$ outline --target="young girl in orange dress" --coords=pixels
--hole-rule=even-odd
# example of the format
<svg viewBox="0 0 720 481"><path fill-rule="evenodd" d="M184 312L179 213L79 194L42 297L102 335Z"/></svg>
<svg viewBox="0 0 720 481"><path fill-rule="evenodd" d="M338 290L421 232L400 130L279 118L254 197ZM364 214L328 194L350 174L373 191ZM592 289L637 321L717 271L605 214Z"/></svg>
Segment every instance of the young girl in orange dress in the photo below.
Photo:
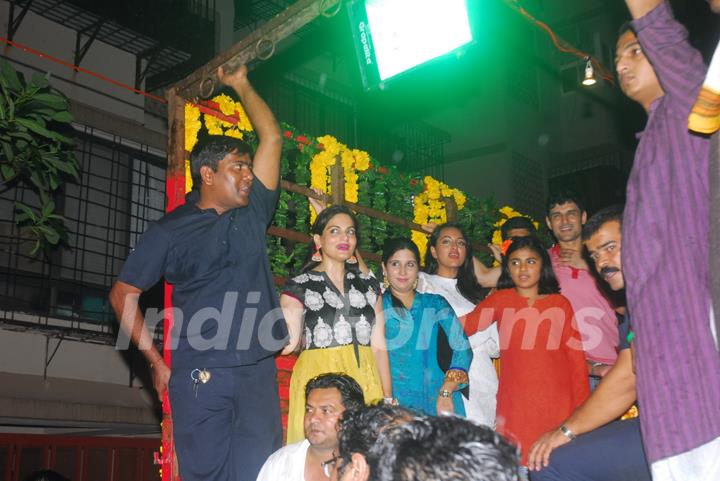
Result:
<svg viewBox="0 0 720 481"><path fill-rule="evenodd" d="M526 467L528 450L543 433L561 424L589 395L588 373L581 341L570 302L561 294L547 252L535 237L514 238L502 259L502 271L496 291L480 303L465 319L465 330L469 336L497 321L500 344L500 367L497 406L497 431L518 445L522 452L522 465Z"/></svg>

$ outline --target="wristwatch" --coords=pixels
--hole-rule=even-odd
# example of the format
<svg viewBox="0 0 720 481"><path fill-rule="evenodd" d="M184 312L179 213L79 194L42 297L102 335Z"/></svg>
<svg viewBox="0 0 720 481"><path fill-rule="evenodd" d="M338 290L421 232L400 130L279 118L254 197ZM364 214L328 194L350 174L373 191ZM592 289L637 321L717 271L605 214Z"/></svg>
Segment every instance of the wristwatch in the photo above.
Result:
<svg viewBox="0 0 720 481"><path fill-rule="evenodd" d="M575 440L576 436L572 431L563 424L558 428L560 432L570 440Z"/></svg>
<svg viewBox="0 0 720 481"><path fill-rule="evenodd" d="M448 389L443 389L440 394L440 396L444 398L448 398L451 397L452 394L451 391L447 390Z"/></svg>

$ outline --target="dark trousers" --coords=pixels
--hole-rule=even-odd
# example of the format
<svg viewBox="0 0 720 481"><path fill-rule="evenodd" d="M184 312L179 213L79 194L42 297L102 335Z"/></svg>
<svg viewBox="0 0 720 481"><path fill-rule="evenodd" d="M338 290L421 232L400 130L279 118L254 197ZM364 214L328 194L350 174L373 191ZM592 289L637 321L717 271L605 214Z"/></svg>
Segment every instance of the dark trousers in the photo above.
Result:
<svg viewBox="0 0 720 481"><path fill-rule="evenodd" d="M581 436L567 444L556 449L551 454L549 466L540 471L530 471L531 481L652 481L644 451L640 430L639 417L625 421L616 421Z"/></svg>
<svg viewBox="0 0 720 481"><path fill-rule="evenodd" d="M225 368L209 368L211 379L205 384L198 384L196 394L191 376L192 369L174 369L170 381L169 391L172 410L174 442L182 481L254 481L268 456L281 447L282 431L274 358L270 357L254 365Z"/></svg>

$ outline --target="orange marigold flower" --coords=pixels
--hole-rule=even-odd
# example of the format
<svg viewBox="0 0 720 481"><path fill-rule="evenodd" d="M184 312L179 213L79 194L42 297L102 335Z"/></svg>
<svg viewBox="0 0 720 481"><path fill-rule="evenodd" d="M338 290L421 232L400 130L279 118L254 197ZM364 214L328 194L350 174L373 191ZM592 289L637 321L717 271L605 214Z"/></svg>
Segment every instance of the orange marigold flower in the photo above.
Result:
<svg viewBox="0 0 720 481"><path fill-rule="evenodd" d="M513 241L512 239L506 239L501 245L500 250L502 255L505 256Z"/></svg>

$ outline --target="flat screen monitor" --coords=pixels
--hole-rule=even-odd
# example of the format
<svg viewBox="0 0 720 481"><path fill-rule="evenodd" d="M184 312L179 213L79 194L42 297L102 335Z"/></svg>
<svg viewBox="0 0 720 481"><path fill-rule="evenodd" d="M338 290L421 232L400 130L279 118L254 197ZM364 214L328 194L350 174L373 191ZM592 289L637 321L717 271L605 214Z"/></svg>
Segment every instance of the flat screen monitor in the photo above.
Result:
<svg viewBox="0 0 720 481"><path fill-rule="evenodd" d="M384 86L386 81L437 58L452 53L473 41L466 0L354 0L348 4L351 25L364 88L371 89Z"/></svg>

